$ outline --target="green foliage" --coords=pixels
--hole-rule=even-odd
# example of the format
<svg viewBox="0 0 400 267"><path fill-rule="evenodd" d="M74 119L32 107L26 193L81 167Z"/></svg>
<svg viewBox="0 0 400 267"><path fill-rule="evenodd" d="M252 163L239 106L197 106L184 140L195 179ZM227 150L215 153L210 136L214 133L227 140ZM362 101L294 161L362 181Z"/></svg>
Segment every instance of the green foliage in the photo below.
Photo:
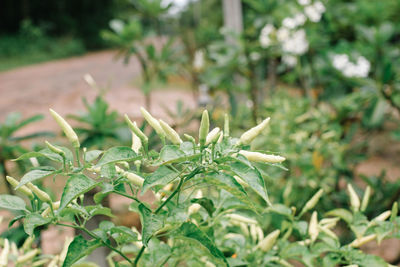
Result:
<svg viewBox="0 0 400 267"><path fill-rule="evenodd" d="M269 155L251 152L249 145L240 144L240 139L221 134L221 139L202 145L192 142L182 142L178 144L164 144L160 152L139 148L138 153L127 147L113 147L104 151L89 151L91 157L76 157L74 162L60 162L58 158L53 158L54 163L59 165L57 171L68 177L60 202L47 203L37 198L28 205L20 198L7 195L0 195L0 206L7 209L18 210L23 214L17 219L22 221L26 233L32 235L37 227L52 224L77 229L87 233L88 239L78 235L72 242L65 245L66 257L60 255L58 259L63 266L71 266L101 245L113 250L106 260L111 264L138 266L187 264L193 266L235 266L239 265L260 266L292 266L291 261L296 261L307 266L331 266L353 264L364 266L372 262L375 266L388 266L382 258L364 253L357 248L373 240L381 241L386 238L395 237L398 233L397 203L389 210L372 219L355 205L357 196L350 192L350 208L346 196L341 208L332 207L325 213L319 209L319 202L325 202L330 198L321 194L309 200L300 213L305 197L300 198L294 193L280 201L275 191L279 191L271 183L264 184L266 171L275 176L273 170L282 165L275 163L276 158ZM88 221L98 214L113 216L112 211L102 206L100 201L109 194L118 194L131 200L130 210L140 214L142 229L141 234L134 228L130 229L104 220L92 231L86 227ZM94 196L95 205L85 206L82 201L88 191L98 186L102 190ZM139 196L150 189L156 197L152 202L143 202ZM130 169L129 162L134 162L136 169L135 173ZM297 192L306 192L314 187L309 186ZM34 255L29 262L38 261ZM330 188L321 183L317 187ZM301 156L306 156L305 151L300 150ZM285 135L280 134L281 138L287 142ZM274 198L269 199L267 189ZM256 127L250 131L259 131ZM160 133L163 139L166 133ZM294 156L289 153L289 160ZM265 163L254 163L261 160ZM312 175L312 171L305 174Z"/></svg>

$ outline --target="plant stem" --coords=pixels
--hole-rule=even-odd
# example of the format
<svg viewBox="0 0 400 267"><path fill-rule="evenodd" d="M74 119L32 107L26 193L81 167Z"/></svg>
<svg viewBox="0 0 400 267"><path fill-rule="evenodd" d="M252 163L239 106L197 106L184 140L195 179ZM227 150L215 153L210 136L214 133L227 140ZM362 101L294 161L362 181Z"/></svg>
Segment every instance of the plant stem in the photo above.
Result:
<svg viewBox="0 0 400 267"><path fill-rule="evenodd" d="M143 244L140 250L133 263L133 266L136 267L139 260L143 253L145 249L145 247Z"/></svg>
<svg viewBox="0 0 400 267"><path fill-rule="evenodd" d="M82 167L81 166L79 155L79 148L77 148L79 147L75 148L76 160L78 167Z"/></svg>
<svg viewBox="0 0 400 267"><path fill-rule="evenodd" d="M115 191L111 191L114 193L128 198L134 200L139 203L141 203L141 201L135 197L132 196L124 193L123 192Z"/></svg>
<svg viewBox="0 0 400 267"><path fill-rule="evenodd" d="M117 249L108 244L99 238L98 236L87 229L81 226L71 225L60 223L55 223L58 225L66 227L70 227L75 229L83 231L91 237L95 239L100 241L103 245L107 247L113 251L117 253L126 260L133 266L136 266L126 255Z"/></svg>
<svg viewBox="0 0 400 267"><path fill-rule="evenodd" d="M181 178L179 183L177 187L169 197L155 210L154 214L156 214L171 200L178 192L181 188L185 179L186 178Z"/></svg>

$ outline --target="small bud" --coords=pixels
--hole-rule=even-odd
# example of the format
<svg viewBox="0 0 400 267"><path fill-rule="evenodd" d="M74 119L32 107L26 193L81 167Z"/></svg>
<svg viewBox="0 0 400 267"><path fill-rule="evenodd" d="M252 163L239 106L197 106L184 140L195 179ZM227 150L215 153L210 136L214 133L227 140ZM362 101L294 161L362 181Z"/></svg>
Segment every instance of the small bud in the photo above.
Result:
<svg viewBox="0 0 400 267"><path fill-rule="evenodd" d="M194 144L196 143L195 138L188 134L184 134L184 136L186 139Z"/></svg>
<svg viewBox="0 0 400 267"><path fill-rule="evenodd" d="M178 133L171 127L165 122L164 121L160 119L159 122L162 128L165 133L166 137L167 138L174 144L178 145L182 143L182 141Z"/></svg>
<svg viewBox="0 0 400 267"><path fill-rule="evenodd" d="M256 247L256 248L260 248L262 251L267 252L272 248L276 241L280 233L280 230L275 230L269 234L260 242L258 244Z"/></svg>
<svg viewBox="0 0 400 267"><path fill-rule="evenodd" d="M137 135L145 146L147 146L148 142L148 138L140 129L137 125L135 121L133 124L127 115L126 113L124 116L124 117L127 124L131 131Z"/></svg>
<svg viewBox="0 0 400 267"><path fill-rule="evenodd" d="M211 143L213 143L217 141L219 137L220 131L219 127L214 128L212 131L211 130L208 134L206 138L206 142L205 145L207 145Z"/></svg>
<svg viewBox="0 0 400 267"><path fill-rule="evenodd" d="M50 197L47 193L43 191L33 184L31 183L27 183L27 187L38 197L41 201L50 203L52 202Z"/></svg>
<svg viewBox="0 0 400 267"><path fill-rule="evenodd" d="M237 222L241 222L249 224L257 224L257 221L253 219L248 218L237 214L228 214L224 216L231 218L230 219Z"/></svg>
<svg viewBox="0 0 400 267"><path fill-rule="evenodd" d="M382 213L373 219L373 221L384 221L390 217L391 213L391 211L386 211Z"/></svg>
<svg viewBox="0 0 400 267"><path fill-rule="evenodd" d="M271 163L280 163L284 161L286 159L283 157L274 155L270 155L257 152L246 151L244 150L240 150L239 153L240 154L244 156L250 161L256 162Z"/></svg>
<svg viewBox="0 0 400 267"><path fill-rule="evenodd" d="M132 133L132 143L131 147L133 151L137 154L139 153L141 146L142 148L142 143L140 138L133 132Z"/></svg>
<svg viewBox="0 0 400 267"><path fill-rule="evenodd" d="M49 149L51 151L63 157L64 159L65 157L65 152L62 150L53 145L47 141L45 141L45 143Z"/></svg>
<svg viewBox="0 0 400 267"><path fill-rule="evenodd" d="M199 130L199 138L200 146L202 147L205 145L207 136L209 132L209 124L210 126L208 111L206 110L204 110L202 114L202 117Z"/></svg>
<svg viewBox="0 0 400 267"><path fill-rule="evenodd" d="M29 261L30 261L35 258L35 257L40 251L39 249L35 249L30 251L25 254L18 257L16 263L18 264L25 263Z"/></svg>
<svg viewBox="0 0 400 267"><path fill-rule="evenodd" d="M348 183L347 187L350 198L350 200L351 206L354 211L358 211L360 206L360 201L358 196L350 183L349 185Z"/></svg>
<svg viewBox="0 0 400 267"><path fill-rule="evenodd" d="M318 202L324 191L325 190L321 189L315 193L311 199L306 203L303 209L300 214L302 214L301 215L310 210L314 208Z"/></svg>
<svg viewBox="0 0 400 267"><path fill-rule="evenodd" d="M17 189L16 190L28 197L28 198L33 199L34 197L33 193L32 192L27 186L23 185ZM6 176L6 178L9 184L13 186L15 188L19 185L19 182L17 180L10 176Z"/></svg>
<svg viewBox="0 0 400 267"><path fill-rule="evenodd" d="M240 136L239 144L247 145L251 143L266 127L270 119L269 117L262 122L256 126L243 133L241 137Z"/></svg>
<svg viewBox="0 0 400 267"><path fill-rule="evenodd" d="M229 117L230 116L226 113L225 112L224 119L224 128L223 133L224 131L224 137L229 137L230 133Z"/></svg>
<svg viewBox="0 0 400 267"><path fill-rule="evenodd" d="M357 248L375 239L376 238L376 234L372 234L367 236L359 238L358 238L349 244L350 247Z"/></svg>
<svg viewBox="0 0 400 267"><path fill-rule="evenodd" d="M315 210L312 214L309 224L308 231L308 233L310 237L312 242L314 242L318 236L319 233L318 226L317 212Z"/></svg>
<svg viewBox="0 0 400 267"><path fill-rule="evenodd" d="M363 199L362 199L360 211L364 212L366 209L368 205L371 193L371 189L368 185L363 196Z"/></svg>
<svg viewBox="0 0 400 267"><path fill-rule="evenodd" d="M160 124L149 112L142 107L140 109L142 114L145 119L149 124L156 132L159 136L160 138L164 138L165 137L165 133Z"/></svg>
<svg viewBox="0 0 400 267"><path fill-rule="evenodd" d="M58 113L51 109L49 109L51 114L55 120L62 129L69 141L70 141L74 148L79 148L80 146L79 140L77 135L70 125L61 117Z"/></svg>
<svg viewBox="0 0 400 267"><path fill-rule="evenodd" d="M8 239L4 239L4 246L1 252L0 257L0 267L7 267L8 265L8 258L10 251L10 244Z"/></svg>

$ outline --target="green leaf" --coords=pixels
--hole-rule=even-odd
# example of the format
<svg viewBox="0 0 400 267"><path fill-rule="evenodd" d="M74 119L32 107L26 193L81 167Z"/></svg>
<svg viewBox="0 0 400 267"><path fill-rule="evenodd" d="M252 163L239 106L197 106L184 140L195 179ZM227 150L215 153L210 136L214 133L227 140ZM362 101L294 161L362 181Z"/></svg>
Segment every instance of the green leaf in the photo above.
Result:
<svg viewBox="0 0 400 267"><path fill-rule="evenodd" d="M147 189L152 187L156 185L165 185L171 182L176 179L179 175L179 173L167 166L162 166L158 168L158 169L145 179L142 189L142 193L146 192Z"/></svg>
<svg viewBox="0 0 400 267"><path fill-rule="evenodd" d="M115 226L110 229L110 232L115 240L120 244L122 243L126 243L131 242L139 240L138 239L137 233L133 232L130 228L123 226Z"/></svg>
<svg viewBox="0 0 400 267"><path fill-rule="evenodd" d="M248 184L250 188L251 188L256 192L268 203L269 203L269 197L268 199L267 189L266 191L264 180L258 170L254 168L252 168L240 161L236 161L230 165L232 171Z"/></svg>
<svg viewBox="0 0 400 267"><path fill-rule="evenodd" d="M82 174L78 174L72 176L68 179L63 191L61 198L60 205L58 212L59 212L68 205L71 201L75 199L80 195L85 193L97 186L97 183L93 181L93 180Z"/></svg>
<svg viewBox="0 0 400 267"><path fill-rule="evenodd" d="M27 234L31 236L33 235L33 232L36 227L44 225L50 223L51 219L52 218L44 218L40 215L35 213L31 213L26 216L23 223L24 229Z"/></svg>
<svg viewBox="0 0 400 267"><path fill-rule="evenodd" d="M31 171L30 171L23 176L19 184L16 188L17 189L24 185L28 184L27 183L35 181L59 172L52 170L33 170Z"/></svg>
<svg viewBox="0 0 400 267"><path fill-rule="evenodd" d="M181 149L176 146L172 145L168 145L163 147L160 153L160 161L161 159L163 165L167 164L176 163L192 160L201 156L201 154L187 155Z"/></svg>
<svg viewBox="0 0 400 267"><path fill-rule="evenodd" d="M353 215L348 210L339 208L340 209L335 209L330 211L325 214L327 216L331 216L338 217L342 219L347 223L351 223L353 219Z"/></svg>
<svg viewBox="0 0 400 267"><path fill-rule="evenodd" d="M86 151L84 159L86 162L90 162L98 158L103 152L104 151L98 150L92 150L87 152Z"/></svg>
<svg viewBox="0 0 400 267"><path fill-rule="evenodd" d="M115 163L121 161L131 161L136 159L137 155L131 148L127 147L114 147L110 149L106 151L105 151L103 155L99 161L96 165L96 167L100 167L103 165L111 163Z"/></svg>
<svg viewBox="0 0 400 267"><path fill-rule="evenodd" d="M41 157L45 157L51 160L55 161L62 162L62 158L61 156L57 154L52 152L48 153L45 153L43 150L39 152L29 152L22 155L16 159L12 160L14 161L25 160L25 159Z"/></svg>
<svg viewBox="0 0 400 267"><path fill-rule="evenodd" d="M101 246L101 242L98 240L94 240L88 241L84 239L81 235L77 236L76 236L69 246L67 254L65 260L63 264L63 267L69 267L73 265L73 264L83 257L88 255L95 249L100 246Z"/></svg>
<svg viewBox="0 0 400 267"><path fill-rule="evenodd" d="M230 266L229 265L224 255L217 247L214 243L207 235L207 234L202 231L194 224L190 222L185 222L177 229L175 233L177 237L179 237L200 243L203 246L210 252L210 254L217 258L221 259L226 265L226 266Z"/></svg>
<svg viewBox="0 0 400 267"><path fill-rule="evenodd" d="M2 208L12 210L21 210L26 211L26 204L23 199L19 198L21 197L11 195L3 194L4 195L0 195L0 208Z"/></svg>
<svg viewBox="0 0 400 267"><path fill-rule="evenodd" d="M212 200L207 198L196 198L191 200L192 203L197 203L203 207L204 208L205 208L209 215L211 217L214 211L216 210L214 204Z"/></svg>
<svg viewBox="0 0 400 267"><path fill-rule="evenodd" d="M147 246L149 241L155 232L156 232L163 227L163 222L160 216L156 214L152 213L152 211L142 204L139 205L139 210L141 219L142 229L142 242L144 246Z"/></svg>
<svg viewBox="0 0 400 267"><path fill-rule="evenodd" d="M98 204L108 195L113 192L114 188L114 186L112 184L104 183L100 185L103 187L102 191L99 192L94 195L94 200L96 204Z"/></svg>
<svg viewBox="0 0 400 267"><path fill-rule="evenodd" d="M86 210L90 215L91 216L102 215L110 217L115 217L112 213L111 209L106 207L104 207L100 205L96 206L86 206L84 207Z"/></svg>
<svg viewBox="0 0 400 267"><path fill-rule="evenodd" d="M255 208L252 202L243 188L233 177L225 173L211 173L204 178L204 181L209 184L214 185L228 192L237 198L237 199L251 207Z"/></svg>

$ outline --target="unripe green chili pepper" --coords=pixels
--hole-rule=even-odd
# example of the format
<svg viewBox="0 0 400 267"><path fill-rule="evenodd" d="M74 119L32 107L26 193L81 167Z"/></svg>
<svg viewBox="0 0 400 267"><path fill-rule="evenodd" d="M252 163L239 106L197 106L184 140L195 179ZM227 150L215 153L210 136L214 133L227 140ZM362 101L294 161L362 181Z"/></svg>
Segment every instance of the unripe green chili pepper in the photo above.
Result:
<svg viewBox="0 0 400 267"><path fill-rule="evenodd" d="M27 187L42 201L44 202L51 203L52 201L50 197L47 193L43 191L33 184L31 183L27 183Z"/></svg>
<svg viewBox="0 0 400 267"><path fill-rule="evenodd" d="M350 198L350 202L351 206L354 211L358 211L360 206L360 202L359 198L357 194L350 183L349 185L348 183L347 187Z"/></svg>
<svg viewBox="0 0 400 267"><path fill-rule="evenodd" d="M250 161L256 162L273 163L279 163L285 161L285 158L281 156L271 155L264 154L259 152L254 152L242 150L240 150L239 153L240 154L244 156Z"/></svg>
<svg viewBox="0 0 400 267"><path fill-rule="evenodd" d="M398 212L398 205L397 201L393 203L390 221L392 221L393 222L397 216Z"/></svg>
<svg viewBox="0 0 400 267"><path fill-rule="evenodd" d="M251 143L266 127L270 119L271 118L266 118L265 120L256 126L243 133L239 140L239 144L247 145Z"/></svg>
<svg viewBox="0 0 400 267"><path fill-rule="evenodd" d="M196 143L195 138L188 134L184 134L184 136L186 139L194 144Z"/></svg>
<svg viewBox="0 0 400 267"><path fill-rule="evenodd" d="M262 241L257 244L256 248L258 248L265 252L268 252L274 245L280 233L280 230L275 230L266 236Z"/></svg>
<svg viewBox="0 0 400 267"><path fill-rule="evenodd" d="M368 185L363 196L363 199L362 199L360 211L364 212L366 209L368 205L371 193L371 189Z"/></svg>
<svg viewBox="0 0 400 267"><path fill-rule="evenodd" d="M51 109L49 109L51 114L55 120L59 125L62 129L66 136L73 146L74 148L78 148L80 147L80 143L77 135L70 125L66 122L64 118L61 117L58 113Z"/></svg>
<svg viewBox="0 0 400 267"><path fill-rule="evenodd" d="M210 131L206 137L206 140L205 145L209 145L208 144L216 142L218 140L220 132L220 128L218 127L215 128L211 131Z"/></svg>
<svg viewBox="0 0 400 267"><path fill-rule="evenodd" d="M165 122L164 121L160 119L159 121L160 125L162 128L167 138L174 144L178 145L182 143L182 141L178 133L171 127Z"/></svg>
<svg viewBox="0 0 400 267"><path fill-rule="evenodd" d="M65 157L65 152L62 150L56 147L47 141L45 141L45 143L50 150L51 151L63 157L64 159Z"/></svg>
<svg viewBox="0 0 400 267"><path fill-rule="evenodd" d="M132 132L138 136L145 148L145 151L147 151L148 142L148 138L139 128L136 123L137 122L132 123L132 122L127 115L126 113L124 116L125 120L128 125L128 126Z"/></svg>
<svg viewBox="0 0 400 267"><path fill-rule="evenodd" d="M142 114L145 119L149 124L156 132L159 136L159 137L163 139L165 136L166 135L159 122L146 110L142 107L140 109Z"/></svg>
<svg viewBox="0 0 400 267"><path fill-rule="evenodd" d="M22 248L25 252L26 251L30 249L32 244L35 239L35 237L33 234L32 236L28 236L28 237L24 242L22 246Z"/></svg>
<svg viewBox="0 0 400 267"><path fill-rule="evenodd" d="M199 134L199 142L201 147L205 147L204 146L206 142L206 139L209 132L209 124L210 126L208 111L206 110L204 110L202 114L202 118L200 123Z"/></svg>
<svg viewBox="0 0 400 267"><path fill-rule="evenodd" d="M312 198L308 201L307 202L301 212L300 211L300 216L304 214L306 212L314 208L315 206L318 202L324 191L325 190L321 189L316 193L314 194Z"/></svg>
<svg viewBox="0 0 400 267"><path fill-rule="evenodd" d="M27 186L23 185L17 189L16 190L25 195L29 198L32 199L34 198L34 196L32 192ZM19 182L17 180L10 176L6 176L6 178L9 184L11 184L14 188L18 186L19 184Z"/></svg>

